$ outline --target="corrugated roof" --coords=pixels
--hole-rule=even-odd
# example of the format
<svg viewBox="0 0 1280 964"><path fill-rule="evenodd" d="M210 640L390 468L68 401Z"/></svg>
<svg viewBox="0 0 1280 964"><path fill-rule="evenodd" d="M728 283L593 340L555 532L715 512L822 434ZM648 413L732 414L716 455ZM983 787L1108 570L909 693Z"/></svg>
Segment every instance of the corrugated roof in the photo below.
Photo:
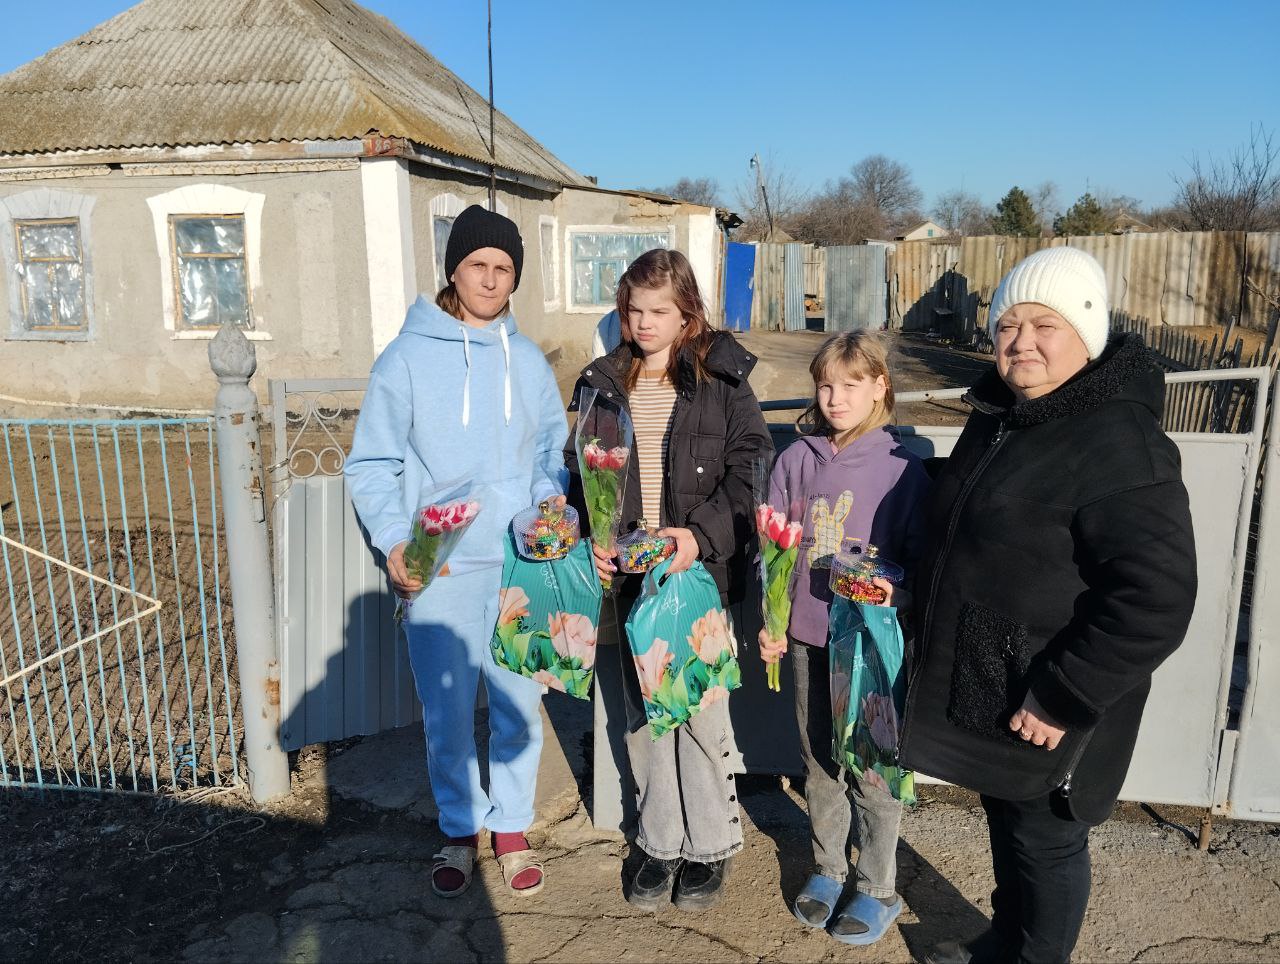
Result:
<svg viewBox="0 0 1280 964"><path fill-rule="evenodd" d="M488 163L488 102L389 21L347 0L146 0L88 32L0 78L0 155L59 151L364 138L370 134L408 139L451 155ZM499 112L496 119L497 163L501 167L564 184L584 185L589 183Z"/></svg>

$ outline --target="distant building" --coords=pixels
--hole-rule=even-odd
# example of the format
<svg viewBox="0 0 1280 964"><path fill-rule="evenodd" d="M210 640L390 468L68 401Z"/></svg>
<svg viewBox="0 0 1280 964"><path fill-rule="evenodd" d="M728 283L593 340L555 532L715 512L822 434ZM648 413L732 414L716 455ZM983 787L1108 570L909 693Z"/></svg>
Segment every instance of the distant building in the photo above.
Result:
<svg viewBox="0 0 1280 964"><path fill-rule="evenodd" d="M347 0L217 0L147 0L0 79L0 392L12 398L75 404L205 408L213 397L204 343L226 318L246 327L266 376L345 377L362 375L398 331L411 300L441 288L445 247L454 217L468 204L488 202L488 102L388 21ZM585 358L598 320L613 304L616 282L633 258L653 246L675 247L688 254L713 312L717 306L722 234L715 209L656 196L600 189L499 112L496 118L497 209L518 222L526 247L523 276L512 303L520 328L544 347Z"/></svg>
<svg viewBox="0 0 1280 964"><path fill-rule="evenodd" d="M931 219L923 222L904 234L896 237L895 241L909 241L935 239L940 239L948 237L950 233Z"/></svg>

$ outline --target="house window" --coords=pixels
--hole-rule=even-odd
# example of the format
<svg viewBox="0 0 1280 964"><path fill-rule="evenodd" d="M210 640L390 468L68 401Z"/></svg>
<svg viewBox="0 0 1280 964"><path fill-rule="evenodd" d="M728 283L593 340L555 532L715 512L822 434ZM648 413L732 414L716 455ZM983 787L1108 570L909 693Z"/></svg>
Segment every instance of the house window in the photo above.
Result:
<svg viewBox="0 0 1280 964"><path fill-rule="evenodd" d="M572 262L571 288L573 306L610 308L615 301L618 282L629 265L641 254L654 248L671 248L670 233L581 233L570 234L570 247Z"/></svg>
<svg viewBox="0 0 1280 964"><path fill-rule="evenodd" d="M455 220L455 216L434 215L432 219L436 271L437 289L443 288L448 282L445 270L445 263L448 240Z"/></svg>
<svg viewBox="0 0 1280 964"><path fill-rule="evenodd" d="M14 220L17 255L23 325L26 331L85 331L87 326L84 267L79 218L59 219Z"/></svg>
<svg viewBox="0 0 1280 964"><path fill-rule="evenodd" d="M179 327L187 329L217 328L227 321L245 328L250 328L250 300L245 253L245 228L243 215L177 215L170 217L171 245L174 268Z"/></svg>

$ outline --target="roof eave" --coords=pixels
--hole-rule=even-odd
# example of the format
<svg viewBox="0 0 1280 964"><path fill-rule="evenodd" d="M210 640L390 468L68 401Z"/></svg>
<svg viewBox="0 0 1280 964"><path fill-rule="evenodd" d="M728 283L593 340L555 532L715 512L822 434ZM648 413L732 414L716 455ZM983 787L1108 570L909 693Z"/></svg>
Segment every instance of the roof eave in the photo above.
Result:
<svg viewBox="0 0 1280 964"><path fill-rule="evenodd" d="M454 155L403 138L372 135L361 139L323 139L275 142L78 149L31 153L0 153L0 169L35 169L86 166L202 162L309 160L352 158L399 157L419 163L488 178L490 174L490 165ZM564 185L530 173L498 166L493 170L498 180L557 194Z"/></svg>

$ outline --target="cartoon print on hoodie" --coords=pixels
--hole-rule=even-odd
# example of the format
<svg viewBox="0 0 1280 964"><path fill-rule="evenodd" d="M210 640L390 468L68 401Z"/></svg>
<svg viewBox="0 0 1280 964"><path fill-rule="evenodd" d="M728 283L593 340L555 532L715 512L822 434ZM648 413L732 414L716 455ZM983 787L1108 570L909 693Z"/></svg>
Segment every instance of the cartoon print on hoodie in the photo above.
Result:
<svg viewBox="0 0 1280 964"><path fill-rule="evenodd" d="M833 510L825 497L821 496L813 501L810 512L810 529L812 544L807 552L810 569L830 569L832 556L839 552L845 540L846 523L853 505L853 492L845 489L839 496Z"/></svg>

